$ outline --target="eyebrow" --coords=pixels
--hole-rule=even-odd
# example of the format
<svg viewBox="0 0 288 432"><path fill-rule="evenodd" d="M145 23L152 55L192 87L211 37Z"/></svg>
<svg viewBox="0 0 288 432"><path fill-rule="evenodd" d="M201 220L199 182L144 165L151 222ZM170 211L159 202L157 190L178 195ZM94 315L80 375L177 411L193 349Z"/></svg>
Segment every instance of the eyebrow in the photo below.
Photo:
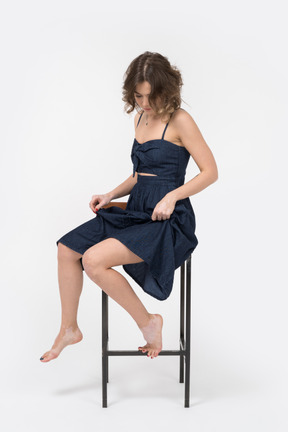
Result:
<svg viewBox="0 0 288 432"><path fill-rule="evenodd" d="M134 93L141 95L141 93L140 93L135 90ZM149 92L148 96L150 94Z"/></svg>

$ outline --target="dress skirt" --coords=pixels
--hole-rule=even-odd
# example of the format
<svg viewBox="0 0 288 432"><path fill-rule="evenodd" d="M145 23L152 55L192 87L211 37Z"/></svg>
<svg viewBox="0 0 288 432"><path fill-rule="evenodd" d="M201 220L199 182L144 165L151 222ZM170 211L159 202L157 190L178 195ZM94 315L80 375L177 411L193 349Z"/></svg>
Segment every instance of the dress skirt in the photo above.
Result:
<svg viewBox="0 0 288 432"><path fill-rule="evenodd" d="M75 251L83 255L87 249L107 238L116 238L145 261L138 263L126 264L122 266L126 273L148 294L159 300L164 300L168 298L172 290L175 270L187 259L197 246L198 240L195 234L196 223L193 209L189 198L182 199L177 201L174 210L169 219L152 221L151 217L155 206L167 193L177 188L176 182L170 179L157 176L146 176L138 174L137 182L131 190L125 210L116 206L99 209L95 217L75 228L57 240L56 245L60 242ZM84 270L81 257L82 270Z"/></svg>

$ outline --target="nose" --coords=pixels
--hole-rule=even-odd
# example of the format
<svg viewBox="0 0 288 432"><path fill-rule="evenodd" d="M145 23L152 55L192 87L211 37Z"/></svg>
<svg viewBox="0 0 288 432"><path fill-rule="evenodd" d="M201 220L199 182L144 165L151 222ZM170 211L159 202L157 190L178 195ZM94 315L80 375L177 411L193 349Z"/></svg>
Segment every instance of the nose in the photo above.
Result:
<svg viewBox="0 0 288 432"><path fill-rule="evenodd" d="M143 100L143 108L150 108L149 104L149 100L147 96L146 98L144 95Z"/></svg>

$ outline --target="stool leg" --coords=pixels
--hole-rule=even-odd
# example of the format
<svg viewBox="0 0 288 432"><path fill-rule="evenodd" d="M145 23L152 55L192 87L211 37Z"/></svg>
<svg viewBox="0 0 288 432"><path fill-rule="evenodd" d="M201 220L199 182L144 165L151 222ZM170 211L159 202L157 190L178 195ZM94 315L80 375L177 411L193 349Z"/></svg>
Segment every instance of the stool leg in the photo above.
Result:
<svg viewBox="0 0 288 432"><path fill-rule="evenodd" d="M184 307L185 297L184 287L185 273L185 262L181 265L180 280L180 352L184 347L184 315L185 311ZM180 365L179 382L182 383L184 382L184 355L180 355Z"/></svg>
<svg viewBox="0 0 288 432"><path fill-rule="evenodd" d="M190 396L190 351L191 345L190 347L191 323L191 255L186 262L186 338L185 336L186 341L185 348L186 348L185 363L185 401L184 406L189 408L190 402L189 404Z"/></svg>
<svg viewBox="0 0 288 432"><path fill-rule="evenodd" d="M108 338L109 332L109 318L108 309L109 301L109 297L107 294L106 311L106 346L108 351L108 344L109 336ZM107 383L109 382L108 373L109 372L108 365L108 360L109 358L107 354L106 356L106 373Z"/></svg>
<svg viewBox="0 0 288 432"><path fill-rule="evenodd" d="M107 407L107 392L108 372L108 363L107 346L108 324L108 296L102 289L102 408Z"/></svg>

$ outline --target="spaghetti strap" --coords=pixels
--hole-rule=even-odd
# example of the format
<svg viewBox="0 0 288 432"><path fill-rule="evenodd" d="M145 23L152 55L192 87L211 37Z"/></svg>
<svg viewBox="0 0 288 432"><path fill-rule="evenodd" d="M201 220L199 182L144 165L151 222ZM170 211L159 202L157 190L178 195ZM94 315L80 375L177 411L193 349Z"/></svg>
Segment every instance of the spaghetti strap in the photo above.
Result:
<svg viewBox="0 0 288 432"><path fill-rule="evenodd" d="M168 126L169 122L170 121L168 121L163 132L161 140L162 139L163 140L164 139L164 135Z"/></svg>
<svg viewBox="0 0 288 432"><path fill-rule="evenodd" d="M137 126L135 127L138 127L138 125L141 119L143 112L143 110L138 120Z"/></svg>

